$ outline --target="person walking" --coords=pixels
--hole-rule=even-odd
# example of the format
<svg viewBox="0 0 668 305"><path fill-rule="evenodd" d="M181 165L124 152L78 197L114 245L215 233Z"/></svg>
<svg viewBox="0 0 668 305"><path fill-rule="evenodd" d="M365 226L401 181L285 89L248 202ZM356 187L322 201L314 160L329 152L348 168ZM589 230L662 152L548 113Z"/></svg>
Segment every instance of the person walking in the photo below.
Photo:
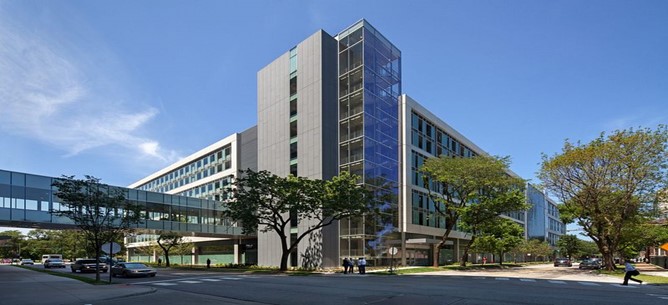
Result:
<svg viewBox="0 0 668 305"><path fill-rule="evenodd" d="M210 268L211 261L208 257L206 261L207 269Z"/></svg>
<svg viewBox="0 0 668 305"><path fill-rule="evenodd" d="M636 269L631 263L628 259L625 262L625 268L626 274L625 272L624 280L622 285L628 285L628 280L631 280L639 283L640 285L644 281L633 278L633 276L638 276L640 273Z"/></svg>
<svg viewBox="0 0 668 305"><path fill-rule="evenodd" d="M357 265L357 260L353 259L355 258L350 258L349 273L354 273L355 266Z"/></svg>
<svg viewBox="0 0 668 305"><path fill-rule="evenodd" d="M158 258L158 266L161 266L162 260L161 258Z"/></svg>
<svg viewBox="0 0 668 305"><path fill-rule="evenodd" d="M347 274L349 269L351 265L351 260L350 262L349 258L345 257L343 260L344 274Z"/></svg>
<svg viewBox="0 0 668 305"><path fill-rule="evenodd" d="M364 257L361 257L358 261L358 265L359 273L361 274L365 274L366 270L366 261Z"/></svg>

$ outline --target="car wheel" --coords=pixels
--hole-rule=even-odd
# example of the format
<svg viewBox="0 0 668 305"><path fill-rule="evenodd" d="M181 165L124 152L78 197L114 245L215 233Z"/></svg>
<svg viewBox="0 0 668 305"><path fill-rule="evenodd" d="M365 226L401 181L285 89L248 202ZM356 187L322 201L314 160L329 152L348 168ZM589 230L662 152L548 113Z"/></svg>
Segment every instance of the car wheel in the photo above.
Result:
<svg viewBox="0 0 668 305"><path fill-rule="evenodd" d="M72 273L76 273L76 270L73 268L71 268L71 271Z"/></svg>
<svg viewBox="0 0 668 305"><path fill-rule="evenodd" d="M155 274L151 274L150 277L155 277L157 275Z"/></svg>
<svg viewBox="0 0 668 305"><path fill-rule="evenodd" d="M124 272L123 273L124 278L125 277L129 277L130 275L130 273L126 271Z"/></svg>

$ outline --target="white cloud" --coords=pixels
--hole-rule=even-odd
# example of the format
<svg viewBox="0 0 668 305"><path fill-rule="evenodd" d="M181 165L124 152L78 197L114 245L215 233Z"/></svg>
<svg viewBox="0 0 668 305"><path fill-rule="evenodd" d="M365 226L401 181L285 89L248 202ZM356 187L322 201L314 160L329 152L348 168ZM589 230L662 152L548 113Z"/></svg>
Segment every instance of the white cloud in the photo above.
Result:
<svg viewBox="0 0 668 305"><path fill-rule="evenodd" d="M159 113L156 108L141 106L142 102L136 101L130 89L124 90L123 80L113 77L122 74L122 68L115 66L112 59L106 65L98 64L92 56L115 58L114 54L100 46L94 49L78 47L77 41L67 41L74 36L66 36L53 29L15 20L7 10L0 9L0 131L36 140L62 150L70 157L90 149L108 146L118 146L129 149L143 158L156 158L164 162L171 162L178 159L176 152L163 150L157 141L140 135L146 124Z"/></svg>

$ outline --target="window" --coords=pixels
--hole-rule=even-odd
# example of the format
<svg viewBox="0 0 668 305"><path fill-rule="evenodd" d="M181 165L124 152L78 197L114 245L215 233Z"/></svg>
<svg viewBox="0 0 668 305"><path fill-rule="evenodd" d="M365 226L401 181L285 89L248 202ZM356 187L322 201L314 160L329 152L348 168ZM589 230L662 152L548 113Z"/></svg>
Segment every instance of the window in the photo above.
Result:
<svg viewBox="0 0 668 305"><path fill-rule="evenodd" d="M295 142L290 144L290 160L293 160L297 158L297 142Z"/></svg>
<svg viewBox="0 0 668 305"><path fill-rule="evenodd" d="M297 94L297 76L295 76L290 79L290 96Z"/></svg>
<svg viewBox="0 0 668 305"><path fill-rule="evenodd" d="M297 136L297 131L298 133L297 126L297 121L292 121L290 124L290 138L298 137Z"/></svg>
<svg viewBox="0 0 668 305"><path fill-rule="evenodd" d="M290 117L297 115L297 99L295 98L290 101Z"/></svg>

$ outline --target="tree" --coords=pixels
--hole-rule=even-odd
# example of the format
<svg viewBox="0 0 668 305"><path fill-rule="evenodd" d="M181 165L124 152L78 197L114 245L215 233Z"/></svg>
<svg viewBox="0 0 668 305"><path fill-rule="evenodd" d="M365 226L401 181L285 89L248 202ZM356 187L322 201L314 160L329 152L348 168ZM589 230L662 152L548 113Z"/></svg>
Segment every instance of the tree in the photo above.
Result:
<svg viewBox="0 0 668 305"><path fill-rule="evenodd" d="M582 227L585 234L596 243L603 257L605 266L611 271L614 267L614 257L623 241L623 230L634 223L647 207L651 207L658 196L659 191L664 190L666 186L668 162L668 129L662 124L657 130L645 129L616 131L606 137L604 133L588 144L572 143L567 140L561 153L550 157L544 155L539 176L546 188L561 199L564 204L559 208L563 222L575 222Z"/></svg>
<svg viewBox="0 0 668 305"><path fill-rule="evenodd" d="M645 260L649 261L650 248L668 242L668 226L659 222L648 219L639 219L638 221L624 228L622 235L622 240L619 251L624 257L637 257L641 251L645 251Z"/></svg>
<svg viewBox="0 0 668 305"><path fill-rule="evenodd" d="M546 242L542 240L535 238L531 238L533 239L524 240L516 247L510 251L516 256L521 256L523 257L531 254L535 261L539 257L546 259L554 252L550 245Z"/></svg>
<svg viewBox="0 0 668 305"><path fill-rule="evenodd" d="M569 258L575 257L583 251L583 244L581 240L576 237L578 236L572 235L564 235L559 238L557 243L557 247L559 248L560 253L564 255Z"/></svg>
<svg viewBox="0 0 668 305"><path fill-rule="evenodd" d="M54 181L53 186L57 188L56 197L64 208L59 211L51 210L52 214L69 218L81 230L87 241L93 246L96 259L101 256L101 246L105 243L116 240L121 234L130 230L131 225L139 223L141 219L139 207L130 203L126 198L124 192L121 188L113 187L100 183L100 179L90 176L83 179L76 179L72 176L65 176ZM100 280L99 272L96 272L96 281ZM96 268L99 271L99 260L98 260Z"/></svg>
<svg viewBox="0 0 668 305"><path fill-rule="evenodd" d="M17 258L21 257L22 247L25 247L25 236L21 234L21 232L17 230L10 230L6 231L0 232L0 236L3 236L0 246L0 256L10 258Z"/></svg>
<svg viewBox="0 0 668 305"><path fill-rule="evenodd" d="M170 262L169 253L171 249L183 243L183 235L179 233L175 232L160 232L157 241L156 241L158 245L163 251L165 259L165 266L170 268Z"/></svg>
<svg viewBox="0 0 668 305"><path fill-rule="evenodd" d="M523 210L527 209L523 191L525 180L509 175L509 157L476 156L469 158L456 158L445 156L440 157L427 159L421 170L425 175L424 184L429 191L429 195L434 204L435 211L445 218L445 231L438 246L434 247L434 266L438 266L438 257L440 257L440 249L445 246L450 234L458 223L472 234L471 241L469 245L474 242L480 226L487 222L497 220L498 216L504 213ZM466 265L469 246L466 246L465 251L460 260L462 266Z"/></svg>
<svg viewBox="0 0 668 305"><path fill-rule="evenodd" d="M508 219L502 218L495 222L488 222L484 228L482 228L482 233L472 243L471 247L474 251L481 252L487 252L497 254L499 258L498 261L500 265L502 265L504 255L513 249L524 241L524 235L523 228L516 223Z"/></svg>
<svg viewBox="0 0 668 305"><path fill-rule="evenodd" d="M286 271L289 255L298 245L301 240L320 229L331 224L336 220L352 216L357 216L372 212L378 203L369 191L357 184L358 177L345 172L326 181L320 180L312 180L301 177L279 177L267 171L256 172L249 169L242 172L233 184L232 199L223 203L226 208L226 216L240 222L244 233L267 232L272 231L277 234L281 242L280 271ZM301 226L296 239L290 239L290 224L292 219L296 219Z"/></svg>

